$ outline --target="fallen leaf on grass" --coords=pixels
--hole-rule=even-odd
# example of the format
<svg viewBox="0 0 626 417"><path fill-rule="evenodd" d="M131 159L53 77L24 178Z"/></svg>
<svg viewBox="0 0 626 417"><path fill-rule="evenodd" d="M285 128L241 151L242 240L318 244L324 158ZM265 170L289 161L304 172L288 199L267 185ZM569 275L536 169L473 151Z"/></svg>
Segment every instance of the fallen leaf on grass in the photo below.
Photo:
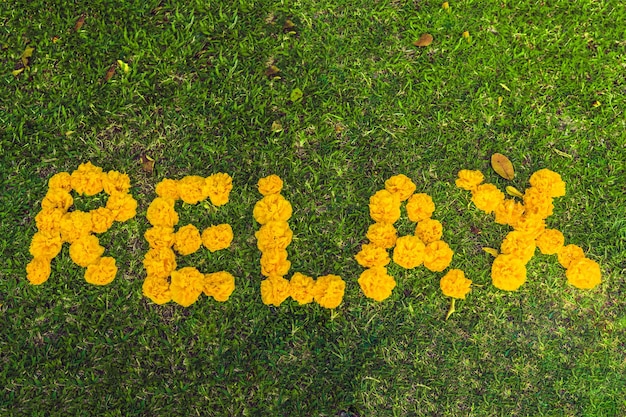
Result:
<svg viewBox="0 0 626 417"><path fill-rule="evenodd" d="M514 178L515 174L513 166L510 160L505 156L499 153L494 153L491 158L491 163L492 167L497 174L508 180L512 180Z"/></svg>
<svg viewBox="0 0 626 417"><path fill-rule="evenodd" d="M17 76L25 70L30 68L30 64L35 48L30 46L27 46L21 55L19 60L14 67L12 74L15 76Z"/></svg>
<svg viewBox="0 0 626 417"><path fill-rule="evenodd" d="M143 171L147 173L152 174L154 169L155 161L153 158L146 154L142 154L140 157L142 168Z"/></svg>
<svg viewBox="0 0 626 417"><path fill-rule="evenodd" d="M515 197L522 198L523 198L523 194L513 186L507 186L506 189L507 194L508 194Z"/></svg>
<svg viewBox="0 0 626 417"><path fill-rule="evenodd" d="M119 66L125 74L128 74L130 70L130 69L129 65L121 60L117 60L117 62Z"/></svg>
<svg viewBox="0 0 626 417"><path fill-rule="evenodd" d="M74 29L75 32L79 31L82 27L84 23L86 18L86 14L83 13L77 20L75 24Z"/></svg>
<svg viewBox="0 0 626 417"><path fill-rule="evenodd" d="M296 89L293 89L290 95L290 100L295 103L296 102L300 102L303 96L303 91L298 88L294 88Z"/></svg>
<svg viewBox="0 0 626 417"><path fill-rule="evenodd" d="M265 75L269 78L279 78L281 77L277 75L280 73L280 69L278 67L274 65L269 65L265 71Z"/></svg>
<svg viewBox="0 0 626 417"><path fill-rule="evenodd" d="M499 254L498 250L497 250L493 248L487 247L482 247L483 251L495 257L497 257Z"/></svg>
<svg viewBox="0 0 626 417"><path fill-rule="evenodd" d="M413 45L420 47L425 47L430 45L433 41L433 36L427 33L423 34L422 34L418 40L413 42Z"/></svg>
<svg viewBox="0 0 626 417"><path fill-rule="evenodd" d="M109 81L113 76L115 72L117 65L117 63L115 63L110 66L105 75L104 80L105 83Z"/></svg>
<svg viewBox="0 0 626 417"><path fill-rule="evenodd" d="M285 33L292 34L296 34L296 25L291 20L287 19L284 24L283 27L283 32Z"/></svg>
<svg viewBox="0 0 626 417"><path fill-rule="evenodd" d="M271 131L274 133L278 133L282 131L283 129L283 128L282 124L278 121L273 121L272 125L271 126Z"/></svg>
<svg viewBox="0 0 626 417"><path fill-rule="evenodd" d="M446 320L456 311L455 308L455 298L452 298L451 301L451 303L445 319Z"/></svg>

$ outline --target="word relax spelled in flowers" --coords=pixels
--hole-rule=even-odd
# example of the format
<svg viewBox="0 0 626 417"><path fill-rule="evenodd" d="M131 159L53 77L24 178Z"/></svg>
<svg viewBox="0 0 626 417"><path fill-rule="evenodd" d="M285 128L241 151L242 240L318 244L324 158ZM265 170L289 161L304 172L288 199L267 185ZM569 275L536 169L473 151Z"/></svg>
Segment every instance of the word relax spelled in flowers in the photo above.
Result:
<svg viewBox="0 0 626 417"><path fill-rule="evenodd" d="M116 222L124 222L136 216L137 203L129 192L131 184L128 175L113 171L106 172L88 162L79 166L73 173L61 172L49 178L49 189L41 204L42 209L35 218L37 230L30 244L31 261L26 268L28 281L35 286L44 283L51 275L51 262L59 254L64 243L69 243L69 254L72 261L85 268L85 281L95 285L106 285L113 281L117 272L115 258L105 256L96 234L104 233ZM146 275L142 293L156 304L174 302L188 308L203 294L221 302L227 301L235 288L235 277L227 271L204 273L193 267L177 268L176 255L189 255L203 248L212 252L228 248L234 237L230 224L212 225L201 232L192 223L177 228L179 221L175 203L180 200L192 206L208 199L214 207L227 204L232 187L232 178L223 172L206 177L187 176L179 180L165 179L156 185L156 197L148 207L146 216L151 226L144 236L150 247L143 260ZM503 241L500 250L488 249L495 257L491 270L492 283L498 289L515 292L526 280L526 266L538 247L542 254L556 255L570 284L580 289L592 289L602 281L599 264L587 257L579 246L566 243L561 231L546 228L545 220L553 213L553 199L565 195L565 184L558 173L543 168L530 177L530 187L518 195L519 200L509 199L494 185L483 183L484 177L480 171L461 170L456 181L457 186L472 193L472 201L479 210L495 214L495 222L512 228ZM407 270L423 266L432 272L443 272L450 266L454 253L443 239L442 223L432 217L436 206L428 194L415 192L416 186L407 176L400 174L387 179L384 188L371 196L369 204L370 216L374 222L367 230L367 241L354 258L364 269L357 281L365 296L378 301L388 298L397 284L386 268L391 261ZM253 217L260 226L255 234L261 257L261 297L264 304L278 306L289 297L301 304L315 302L326 308L332 309L342 304L346 283L339 275L325 275L315 279L298 271L286 280L291 266L287 249L293 237L288 221L293 211L290 202L281 194L283 182L277 175L272 175L259 179L258 190L263 197L254 205ZM450 269L439 281L444 296L463 300L471 290L472 281L459 269ZM109 197L105 206L86 212L70 209L73 205L72 192L90 197L103 192ZM399 236L394 225L401 217L401 206L404 201L408 219L416 224L413 235Z"/></svg>

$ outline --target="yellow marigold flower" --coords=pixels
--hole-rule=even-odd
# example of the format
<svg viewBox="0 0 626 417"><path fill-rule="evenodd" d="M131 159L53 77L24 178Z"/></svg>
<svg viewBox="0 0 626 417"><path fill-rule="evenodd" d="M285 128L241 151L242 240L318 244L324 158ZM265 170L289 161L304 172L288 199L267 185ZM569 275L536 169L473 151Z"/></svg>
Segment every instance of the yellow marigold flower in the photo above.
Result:
<svg viewBox="0 0 626 417"><path fill-rule="evenodd" d="M415 235L419 237L422 242L426 244L440 240L442 236L443 230L442 224L437 220L429 218L419 222L415 230Z"/></svg>
<svg viewBox="0 0 626 417"><path fill-rule="evenodd" d="M155 188L155 191L158 196L162 198L169 199L176 201L176 200L180 199L180 193L178 183L178 181L171 179L164 179L158 183Z"/></svg>
<svg viewBox="0 0 626 417"><path fill-rule="evenodd" d="M316 302L321 306L325 308L333 309L339 306L343 298L345 290L345 283L338 275L327 275L318 278L315 283L314 290L314 297Z"/></svg>
<svg viewBox="0 0 626 417"><path fill-rule="evenodd" d="M272 249L285 249L292 241L293 234L287 222L268 222L259 229L255 234L257 241L257 247L262 252Z"/></svg>
<svg viewBox="0 0 626 417"><path fill-rule="evenodd" d="M296 272L292 277L289 284L291 297L301 305L307 304L312 302L314 298L314 292L315 282L312 277Z"/></svg>
<svg viewBox="0 0 626 417"><path fill-rule="evenodd" d="M544 219L552 215L554 207L551 197L544 192L542 192L539 188L531 187L526 189L523 197L525 212L529 215L536 216Z"/></svg>
<svg viewBox="0 0 626 417"><path fill-rule="evenodd" d="M67 172L59 172L51 177L48 182L48 187L51 189L55 188L64 190L69 193L72 189L71 182L71 175Z"/></svg>
<svg viewBox="0 0 626 417"><path fill-rule="evenodd" d="M191 254L199 250L202 244L202 239L200 233L194 225L190 224L180 228L175 234L174 250L183 256Z"/></svg>
<svg viewBox="0 0 626 417"><path fill-rule="evenodd" d="M149 244L150 248L171 248L174 244L176 236L173 228L163 227L159 226L148 229L144 234L145 239Z"/></svg>
<svg viewBox="0 0 626 417"><path fill-rule="evenodd" d="M66 242L72 243L82 237L90 234L93 226L91 213L87 213L82 211L77 210L63 215L59 223L59 228L62 240Z"/></svg>
<svg viewBox="0 0 626 417"><path fill-rule="evenodd" d="M292 216L292 206L281 194L272 194L264 197L255 204L253 211L253 216L257 222L263 225L270 221L286 221Z"/></svg>
<svg viewBox="0 0 626 417"><path fill-rule="evenodd" d="M107 231L112 225L114 221L115 217L113 212L105 207L100 207L90 211L91 218L92 224L91 232L96 233L103 233Z"/></svg>
<svg viewBox="0 0 626 417"><path fill-rule="evenodd" d="M62 240L60 234L57 232L49 232L39 231L33 235L29 249L30 254L35 258L50 260L57 256L61 250L62 246Z"/></svg>
<svg viewBox="0 0 626 417"><path fill-rule="evenodd" d="M31 284L36 285L42 284L47 281L51 273L51 269L50 260L43 258L39 257L35 257L27 264L26 268L27 274L27 278Z"/></svg>
<svg viewBox="0 0 626 417"><path fill-rule="evenodd" d="M175 209L173 200L157 197L151 203L147 210L146 216L151 225L155 226L172 227L178 223L179 217Z"/></svg>
<svg viewBox="0 0 626 417"><path fill-rule="evenodd" d="M407 235L409 236L403 236L397 239L393 254L393 261L404 268L411 269L423 263L426 245L416 236Z"/></svg>
<svg viewBox="0 0 626 417"><path fill-rule="evenodd" d="M129 194L120 193L116 193L111 195L107 201L106 207L113 212L115 216L115 220L119 222L124 222L132 218L136 215L137 201Z"/></svg>
<svg viewBox="0 0 626 417"><path fill-rule="evenodd" d="M458 174L458 178L455 182L457 187L470 191L474 191L484 180L484 175L480 171L474 170L461 170Z"/></svg>
<svg viewBox="0 0 626 417"><path fill-rule="evenodd" d="M472 201L478 209L483 211L488 214L494 211L505 199L504 195L494 184L483 184L478 186L472 193Z"/></svg>
<svg viewBox="0 0 626 417"><path fill-rule="evenodd" d="M216 301L223 302L227 301L235 288L235 279L233 275L225 271L220 271L214 273L206 274L204 280L204 285L203 290L206 295L214 298Z"/></svg>
<svg viewBox="0 0 626 417"><path fill-rule="evenodd" d="M96 285L107 285L113 281L117 272L116 262L114 258L110 257L101 257L98 261L92 264L88 265L85 274L85 279L88 283Z"/></svg>
<svg viewBox="0 0 626 417"><path fill-rule="evenodd" d="M471 291L471 287L472 281L466 278L464 272L458 269L452 269L440 279L440 288L445 296L461 299L465 299L466 295Z"/></svg>
<svg viewBox="0 0 626 417"><path fill-rule="evenodd" d="M279 176L273 174L263 178L259 179L258 184L258 189L260 193L264 196L280 193L283 187L283 182Z"/></svg>
<svg viewBox="0 0 626 417"><path fill-rule="evenodd" d="M356 261L362 266L366 268L372 268L378 266L383 266L387 265L390 261L389 255L385 249L374 244L363 244L361 249L359 253L355 256Z"/></svg>
<svg viewBox="0 0 626 417"><path fill-rule="evenodd" d="M65 212L73 205L73 200L72 196L68 192L61 188L52 188L48 190L48 191L41 204L43 210L53 210L57 209L61 210Z"/></svg>
<svg viewBox="0 0 626 417"><path fill-rule="evenodd" d="M501 245L501 253L513 255L519 259L526 265L534 255L536 248L535 240L523 233L514 230L508 233Z"/></svg>
<svg viewBox="0 0 626 417"><path fill-rule="evenodd" d="M553 229L545 229L542 234L537 237L536 243L542 253L548 255L552 255L557 254L564 245L565 239L563 235L559 230Z"/></svg>
<svg viewBox="0 0 626 417"><path fill-rule="evenodd" d="M401 214L400 207L400 200L397 194L393 194L386 190L380 190L370 197L369 208L371 218L376 222L387 223L391 224L398 220Z"/></svg>
<svg viewBox="0 0 626 417"><path fill-rule="evenodd" d="M601 282L601 271L598 263L590 259L584 257L572 261L566 271L567 282L580 289L591 289L600 284Z"/></svg>
<svg viewBox="0 0 626 417"><path fill-rule="evenodd" d="M410 178L402 174L401 174L390 177L385 183L385 189L393 194L397 194L400 200L401 201L405 201L413 194L416 189L416 185L412 182Z"/></svg>
<svg viewBox="0 0 626 417"><path fill-rule="evenodd" d="M492 265L491 271L492 283L496 288L507 291L515 291L526 282L526 267L520 259L512 255L500 254L502 255L497 256Z"/></svg>
<svg viewBox="0 0 626 417"><path fill-rule="evenodd" d="M387 249L391 248L395 245L397 238L397 232L395 228L392 224L388 223L375 223L370 225L366 235L370 242L375 245Z"/></svg>
<svg viewBox="0 0 626 417"><path fill-rule="evenodd" d="M80 165L71 175L71 186L78 194L90 196L97 194L103 190L102 178L103 174L102 169L91 164L91 161Z"/></svg>
<svg viewBox="0 0 626 417"><path fill-rule="evenodd" d="M148 275L144 281L142 287L143 295L151 299L155 303L161 305L171 301L171 293L169 287L169 283L166 277L156 276L152 275Z"/></svg>
<svg viewBox="0 0 626 417"><path fill-rule="evenodd" d="M264 304L278 306L290 296L290 288L289 281L279 276L272 276L261 282L261 296Z"/></svg>
<svg viewBox="0 0 626 417"><path fill-rule="evenodd" d="M495 208L495 222L499 224L503 224L513 226L519 221L524 213L524 206L523 204L512 199L506 199L500 204Z"/></svg>
<svg viewBox="0 0 626 417"><path fill-rule="evenodd" d="M434 272L439 272L445 270L451 262L454 253L444 241L439 240L439 241L432 242L427 245L424 251L424 256L423 261L426 268Z"/></svg>
<svg viewBox="0 0 626 417"><path fill-rule="evenodd" d="M559 174L548 169L541 169L532 174L530 178L530 183L532 186L537 188L551 197L560 197L566 195L566 184L562 180Z"/></svg>
<svg viewBox="0 0 626 417"><path fill-rule="evenodd" d="M172 302L173 301L184 307L188 307L192 304L196 302L199 297L202 293L204 288L204 282L205 276L193 267L186 267L179 270L172 271L171 276L170 289Z"/></svg>
<svg viewBox="0 0 626 417"><path fill-rule="evenodd" d="M291 266L291 262L287 260L288 254L285 249L271 249L262 253L261 260L261 273L265 276L283 276L287 274Z"/></svg>
<svg viewBox="0 0 626 417"><path fill-rule="evenodd" d="M99 259L104 252L104 247L101 246L97 237L93 235L88 235L80 238L71 244L69 250L70 258L78 265L82 267L86 267Z"/></svg>
<svg viewBox="0 0 626 417"><path fill-rule="evenodd" d="M578 246L573 244L568 245L564 246L558 251L557 256L558 261L565 269L569 268L572 262L576 260L581 259L585 257L583 249Z"/></svg>
<svg viewBox="0 0 626 417"><path fill-rule="evenodd" d="M102 181L103 189L106 194L111 195L117 193L128 193L130 189L131 185L130 177L126 174L121 173L117 171L109 171L108 173L102 175Z"/></svg>
<svg viewBox="0 0 626 417"><path fill-rule="evenodd" d="M211 226L204 230L202 234L202 242L206 248L213 252L228 248L231 244L234 237L232 229L229 224L221 224L219 225Z"/></svg>
<svg viewBox="0 0 626 417"><path fill-rule="evenodd" d="M225 205L228 201L230 192L233 188L232 179L227 173L216 173L206 178L206 184L208 195L213 205L218 206Z"/></svg>
<svg viewBox="0 0 626 417"><path fill-rule="evenodd" d="M177 267L175 253L170 248L155 248L148 250L144 258L143 264L148 276L154 276L162 278L167 278L176 267Z"/></svg>
<svg viewBox="0 0 626 417"><path fill-rule="evenodd" d="M426 219L430 218L435 209L434 203L432 199L428 194L422 193L417 193L410 197L406 205L407 214L410 220L414 222L419 222Z"/></svg>
<svg viewBox="0 0 626 417"><path fill-rule="evenodd" d="M524 214L520 219L520 220L513 225L514 230L519 231L525 234L534 239L540 235L544 231L546 227L545 220L537 216L527 215L529 214Z"/></svg>
<svg viewBox="0 0 626 417"><path fill-rule="evenodd" d="M206 187L206 183L205 178L198 176L186 176L178 181L178 188L180 197L185 203L192 204L196 204L208 197L208 190Z"/></svg>
<svg viewBox="0 0 626 417"><path fill-rule="evenodd" d="M368 297L378 301L382 301L390 296L396 285L394 278L387 273L387 269L384 267L373 267L362 272L358 281L359 284L364 294Z"/></svg>
<svg viewBox="0 0 626 417"><path fill-rule="evenodd" d="M53 209L49 210L43 210L38 213L35 218L37 229L42 232L60 232L60 225L61 219L65 213L65 211L58 209Z"/></svg>

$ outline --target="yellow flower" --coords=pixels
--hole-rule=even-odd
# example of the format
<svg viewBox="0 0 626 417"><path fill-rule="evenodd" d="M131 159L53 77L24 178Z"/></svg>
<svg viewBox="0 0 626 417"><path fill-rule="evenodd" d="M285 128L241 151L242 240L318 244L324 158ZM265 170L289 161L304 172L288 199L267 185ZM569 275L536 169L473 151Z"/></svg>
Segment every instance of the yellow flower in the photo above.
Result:
<svg viewBox="0 0 626 417"><path fill-rule="evenodd" d="M552 215L554 207L553 205L552 198L544 192L542 192L539 188L531 187L526 189L523 197L525 212L529 215L539 217L544 219Z"/></svg>
<svg viewBox="0 0 626 417"><path fill-rule="evenodd" d="M519 231L525 234L534 239L540 235L544 231L546 226L544 219L537 216L527 215L529 214L524 214L520 219L520 220L513 225L514 230Z"/></svg>
<svg viewBox="0 0 626 417"><path fill-rule="evenodd" d="M401 214L400 207L400 200L397 194L393 194L386 190L380 190L370 197L369 208L371 218L376 222L387 223L392 224L399 219Z"/></svg>
<svg viewBox="0 0 626 417"><path fill-rule="evenodd" d="M395 245L397 238L397 232L395 228L392 224L388 223L375 223L370 225L366 235L370 242L379 247L387 249L391 248Z"/></svg>
<svg viewBox="0 0 626 417"><path fill-rule="evenodd" d="M93 235L88 235L80 238L71 244L69 250L70 258L78 265L82 267L86 267L98 260L104 252L104 247L101 246L97 237Z"/></svg>
<svg viewBox="0 0 626 417"><path fill-rule="evenodd" d="M475 170L461 170L458 174L458 178L455 182L457 187L470 191L473 191L483 182L484 178L483 174L479 171Z"/></svg>
<svg viewBox="0 0 626 417"><path fill-rule="evenodd" d="M43 258L39 257L35 257L29 263L26 267L27 274L27 278L31 284L36 285L42 284L47 281L51 273L51 269L50 260Z"/></svg>
<svg viewBox="0 0 626 417"><path fill-rule="evenodd" d="M164 179L156 185L155 190L156 193L159 197L176 201L176 200L180 199L180 193L178 183L178 181L171 179Z"/></svg>
<svg viewBox="0 0 626 417"><path fill-rule="evenodd" d="M283 187L283 182L279 176L275 175L269 175L269 176L259 179L258 184L258 190L263 196L267 196L272 194L276 194L280 193Z"/></svg>
<svg viewBox="0 0 626 417"><path fill-rule="evenodd" d="M144 235L145 239L148 241L150 248L154 249L157 248L168 248L172 247L175 241L175 236L174 229L170 227L166 227L158 226L159 227L154 227L147 230Z"/></svg>
<svg viewBox="0 0 626 417"><path fill-rule="evenodd" d="M362 266L366 268L370 268L378 266L383 266L387 265L390 261L389 255L385 249L374 244L363 244L361 250L355 257L356 261Z"/></svg>
<svg viewBox="0 0 626 417"><path fill-rule="evenodd" d="M513 226L519 221L524 213L524 206L523 204L512 199L506 199L500 204L495 208L495 222L499 224L503 224Z"/></svg>
<svg viewBox="0 0 626 417"><path fill-rule="evenodd" d="M206 178L206 186L211 203L216 206L222 206L228 202L229 194L233 187L232 183L232 179L228 174L222 173L217 173Z"/></svg>
<svg viewBox="0 0 626 417"><path fill-rule="evenodd" d="M590 259L584 257L576 260L572 261L566 271L567 282L580 289L591 289L600 284L601 282L601 271L598 263Z"/></svg>
<svg viewBox="0 0 626 417"><path fill-rule="evenodd" d="M315 282L312 277L307 276L298 272L295 272L290 281L290 291L291 297L301 305L307 304L312 302L314 298L314 290Z"/></svg>
<svg viewBox="0 0 626 417"><path fill-rule="evenodd" d="M566 184L562 180L559 174L548 169L541 169L532 174L530 178L530 184L545 193L550 197L560 197L566 195Z"/></svg>
<svg viewBox="0 0 626 417"><path fill-rule="evenodd" d="M109 171L108 173L102 175L102 181L103 189L106 194L111 195L117 193L128 193L130 189L131 185L130 177L126 174L121 173L117 171Z"/></svg>
<svg viewBox="0 0 626 417"><path fill-rule="evenodd" d="M272 249L285 249L292 241L293 234L287 222L268 222L259 229L255 234L257 241L257 247L262 252Z"/></svg>
<svg viewBox="0 0 626 417"><path fill-rule="evenodd" d="M201 247L202 243L202 239L198 230L194 225L190 224L180 228L175 234L174 250L183 256L191 254L197 251Z"/></svg>
<svg viewBox="0 0 626 417"><path fill-rule="evenodd" d="M184 307L188 307L196 301L202 293L204 288L204 274L200 273L195 267L186 267L179 270L172 271L171 276L170 290L171 294L171 300Z"/></svg>
<svg viewBox="0 0 626 417"><path fill-rule="evenodd" d="M461 299L465 299L466 295L471 291L471 287L472 281L466 278L464 272L458 269L452 269L440 279L440 288L445 296Z"/></svg>
<svg viewBox="0 0 626 417"><path fill-rule="evenodd" d="M478 186L472 193L472 201L478 209L483 211L488 214L494 211L504 200L504 195L494 184L483 184Z"/></svg>
<svg viewBox="0 0 626 417"><path fill-rule="evenodd" d="M174 206L174 200L157 197L151 203L147 210L146 216L151 225L155 226L172 227L178 223L179 217Z"/></svg>
<svg viewBox="0 0 626 417"><path fill-rule="evenodd" d="M61 189L69 193L72 189L71 182L71 175L67 172L59 172L51 177L48 182L48 187L51 189L58 188L56 189Z"/></svg>
<svg viewBox="0 0 626 417"><path fill-rule="evenodd" d="M41 204L43 210L52 210L57 209L61 210L65 212L73 205L73 200L72 196L68 192L61 188L52 188L48 190L48 191Z"/></svg>
<svg viewBox="0 0 626 417"><path fill-rule="evenodd" d="M407 236L403 236L397 239L393 254L393 261L404 268L411 269L416 267L423 263L424 257L425 245L418 237L409 235Z"/></svg>
<svg viewBox="0 0 626 417"><path fill-rule="evenodd" d="M359 284L364 294L368 297L378 301L382 301L390 296L396 285L394 278L387 273L387 269L384 267L373 267L362 272L358 281Z"/></svg>
<svg viewBox="0 0 626 417"><path fill-rule="evenodd" d="M78 194L90 196L97 194L103 190L103 186L102 182L103 174L102 169L93 165L89 162L79 165L78 169L71 174L71 186Z"/></svg>
<svg viewBox="0 0 626 417"><path fill-rule="evenodd" d="M62 247L62 242L60 234L57 232L45 232L41 231L34 234L30 244L29 251L34 258L41 258L49 261L58 255Z"/></svg>
<svg viewBox="0 0 626 417"><path fill-rule="evenodd" d="M321 306L325 308L333 309L339 306L343 298L345 290L345 283L338 275L327 275L318 278L315 283L314 290L314 297L316 302Z"/></svg>
<svg viewBox="0 0 626 417"><path fill-rule="evenodd" d="M51 210L43 210L38 213L35 218L36 223L38 231L43 232L60 232L60 225L61 219L65 213L62 209L53 209Z"/></svg>
<svg viewBox="0 0 626 417"><path fill-rule="evenodd" d="M519 259L526 265L534 255L536 248L535 240L523 233L514 230L508 233L501 245L501 253L513 255Z"/></svg>
<svg viewBox="0 0 626 417"><path fill-rule="evenodd" d="M414 222L419 222L426 219L430 218L435 209L434 203L432 199L428 194L422 193L417 193L410 197L406 205L407 214L410 220Z"/></svg>
<svg viewBox="0 0 626 417"><path fill-rule="evenodd" d="M204 230L202 234L202 242L206 248L212 252L228 248L231 244L234 237L232 229L229 224L221 224L219 225L211 226Z"/></svg>
<svg viewBox="0 0 626 417"><path fill-rule="evenodd" d="M208 190L206 187L206 183L205 178L198 176L187 176L178 181L178 187L180 198L186 203L191 204L195 204L207 198L208 194Z"/></svg>
<svg viewBox="0 0 626 417"><path fill-rule="evenodd" d="M77 210L63 215L59 224L59 228L62 240L65 242L73 243L78 239L91 233L93 226L91 213L87 213L82 211Z"/></svg>
<svg viewBox="0 0 626 417"><path fill-rule="evenodd" d="M261 282L261 296L264 304L278 306L290 296L290 288L289 281L279 276L271 276L268 278Z"/></svg>
<svg viewBox="0 0 626 417"><path fill-rule="evenodd" d="M112 225L114 221L114 213L110 210L104 207L100 207L90 211L91 218L92 224L91 232L98 233L103 233L107 231Z"/></svg>
<svg viewBox="0 0 626 417"><path fill-rule="evenodd" d="M553 229L545 229L542 234L537 237L536 243L542 253L548 255L553 255L558 253L564 245L565 240L563 234L559 230Z"/></svg>
<svg viewBox="0 0 626 417"><path fill-rule="evenodd" d="M144 281L142 287L142 291L145 296L149 298L155 303L161 305L171 301L171 293L169 287L169 283L166 277L156 276L152 275L148 275Z"/></svg>
<svg viewBox="0 0 626 417"><path fill-rule="evenodd" d="M271 249L262 253L261 260L261 273L265 276L283 276L287 274L291 266L291 262L287 260L288 254L285 249Z"/></svg>
<svg viewBox="0 0 626 417"><path fill-rule="evenodd" d="M507 291L515 291L525 283L526 279L526 267L520 259L512 255L500 254L502 255L497 256L492 265L491 271L492 283L496 288Z"/></svg>
<svg viewBox="0 0 626 417"><path fill-rule="evenodd" d="M428 218L419 222L415 230L415 235L418 236L423 243L427 244L441 239L443 230L442 224L437 220Z"/></svg>
<svg viewBox="0 0 626 417"><path fill-rule="evenodd" d="M156 248L148 250L144 258L143 264L148 276L153 276L163 278L167 278L176 267L177 266L176 262L175 253L170 248Z"/></svg>
<svg viewBox="0 0 626 417"><path fill-rule="evenodd" d="M253 216L257 222L263 225L270 221L286 221L292 216L292 206L281 194L272 194L264 197L255 204L253 211Z"/></svg>
<svg viewBox="0 0 626 417"><path fill-rule="evenodd" d="M119 222L124 222L132 218L136 215L137 202L130 194L118 193L113 193L107 201L106 207L113 212L115 216L115 220Z"/></svg>
<svg viewBox="0 0 626 417"><path fill-rule="evenodd" d="M424 256L423 261L426 268L434 272L439 272L445 270L451 262L454 253L444 241L439 240L439 241L432 242L427 245L424 251Z"/></svg>
<svg viewBox="0 0 626 417"><path fill-rule="evenodd" d="M401 174L390 177L385 183L385 189L393 194L397 194L400 201L405 201L413 194L416 189L416 185L406 176Z"/></svg>
<svg viewBox="0 0 626 417"><path fill-rule="evenodd" d="M204 280L204 285L203 290L206 295L214 298L216 301L223 302L227 301L235 288L235 279L233 275L225 271L220 271L214 273L206 274Z"/></svg>
<svg viewBox="0 0 626 417"><path fill-rule="evenodd" d="M576 260L581 259L585 257L583 249L578 246L573 244L568 245L564 246L559 250L557 254L558 261L565 269L569 268L572 262Z"/></svg>
<svg viewBox="0 0 626 417"><path fill-rule="evenodd" d="M85 279L88 283L96 285L107 285L113 281L117 272L116 262L114 258L110 257L101 257L98 261L92 264L88 265L85 274Z"/></svg>

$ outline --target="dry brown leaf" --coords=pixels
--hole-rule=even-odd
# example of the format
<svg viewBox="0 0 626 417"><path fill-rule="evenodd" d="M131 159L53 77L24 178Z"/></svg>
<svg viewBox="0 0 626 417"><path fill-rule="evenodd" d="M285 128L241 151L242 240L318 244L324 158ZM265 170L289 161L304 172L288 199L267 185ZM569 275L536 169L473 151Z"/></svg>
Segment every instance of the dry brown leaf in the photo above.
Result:
<svg viewBox="0 0 626 417"><path fill-rule="evenodd" d="M512 164L510 160L505 156L499 153L494 153L491 158L491 163L492 167L497 174L508 180L512 180L515 176L515 172Z"/></svg>
<svg viewBox="0 0 626 417"><path fill-rule="evenodd" d="M155 161L153 158L146 154L142 154L140 157L142 168L143 171L147 173L152 174L154 169Z"/></svg>
<svg viewBox="0 0 626 417"><path fill-rule="evenodd" d="M74 29L75 32L79 31L82 27L85 21L86 17L87 16L83 13L77 20L75 24Z"/></svg>
<svg viewBox="0 0 626 417"><path fill-rule="evenodd" d="M115 63L111 65L107 71L104 78L104 82L108 82L113 76L115 72L117 65L117 63Z"/></svg>
<svg viewBox="0 0 626 417"><path fill-rule="evenodd" d="M433 36L427 33L423 34L422 34L418 40L413 42L413 45L420 47L425 47L430 45L433 41Z"/></svg>

